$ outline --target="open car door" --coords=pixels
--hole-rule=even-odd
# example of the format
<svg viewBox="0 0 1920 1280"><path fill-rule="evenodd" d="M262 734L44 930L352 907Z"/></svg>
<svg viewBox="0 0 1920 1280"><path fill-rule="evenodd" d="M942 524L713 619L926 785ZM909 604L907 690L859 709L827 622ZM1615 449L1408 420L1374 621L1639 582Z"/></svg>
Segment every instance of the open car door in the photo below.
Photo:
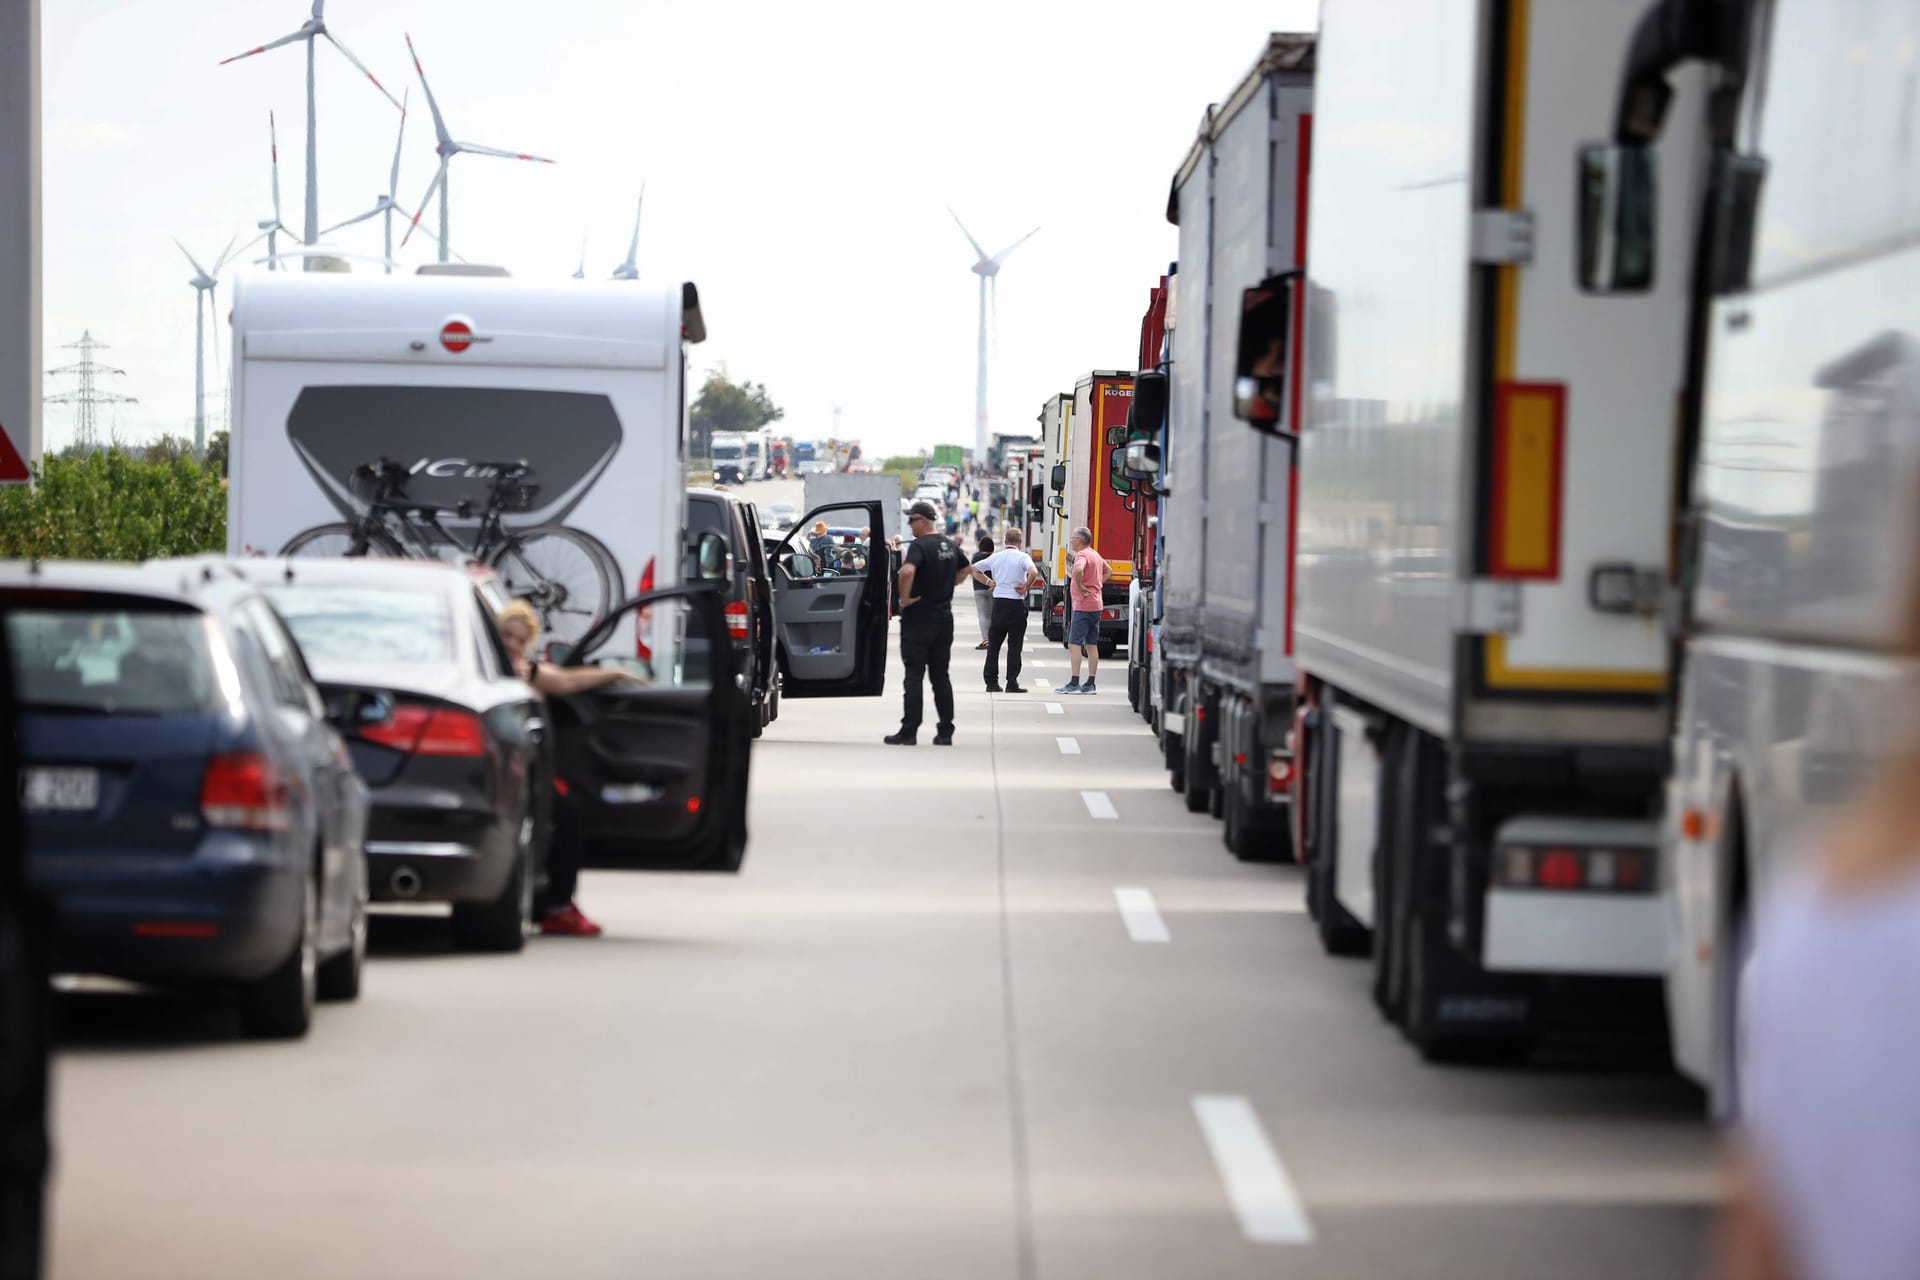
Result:
<svg viewBox="0 0 1920 1280"><path fill-rule="evenodd" d="M721 594L710 581L641 594L612 609L561 661L562 668L617 667L630 677L588 692L549 698L557 737L559 778L564 781L591 865L648 869L738 872L745 855L751 703L727 634ZM609 642L629 614L651 657L610 652Z"/></svg>
<svg viewBox="0 0 1920 1280"><path fill-rule="evenodd" d="M879 500L841 502L811 510L780 543L771 566L779 659L785 696L876 696L884 691L888 631L892 601L892 563L884 532L883 509ZM869 531L866 539L847 533L830 534L816 547L814 526L822 521L831 529Z"/></svg>

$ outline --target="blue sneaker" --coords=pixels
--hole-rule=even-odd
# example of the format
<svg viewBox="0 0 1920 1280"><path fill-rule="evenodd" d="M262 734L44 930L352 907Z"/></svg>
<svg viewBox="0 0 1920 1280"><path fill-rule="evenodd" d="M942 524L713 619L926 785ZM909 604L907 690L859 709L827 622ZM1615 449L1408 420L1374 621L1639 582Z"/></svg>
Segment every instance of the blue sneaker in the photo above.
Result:
<svg viewBox="0 0 1920 1280"><path fill-rule="evenodd" d="M1066 684L1057 688L1055 693L1062 694L1076 694L1081 692L1081 684L1076 676Z"/></svg>
<svg viewBox="0 0 1920 1280"><path fill-rule="evenodd" d="M1098 693L1093 680L1089 680L1084 685L1080 686L1077 692L1087 695L1094 695Z"/></svg>

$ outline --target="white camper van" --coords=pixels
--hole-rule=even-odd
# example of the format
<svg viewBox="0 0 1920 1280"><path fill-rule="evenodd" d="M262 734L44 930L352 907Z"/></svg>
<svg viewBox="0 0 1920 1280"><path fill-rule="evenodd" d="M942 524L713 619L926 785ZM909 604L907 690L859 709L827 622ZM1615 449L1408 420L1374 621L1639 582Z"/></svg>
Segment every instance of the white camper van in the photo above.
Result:
<svg viewBox="0 0 1920 1280"><path fill-rule="evenodd" d="M555 638L576 639L617 603L641 591L680 582L684 520L684 344L705 336L693 286L655 290L624 283L536 282L426 270L416 277L289 273L241 278L235 285L228 549L234 555L426 554L493 565L511 591L536 603Z"/></svg>

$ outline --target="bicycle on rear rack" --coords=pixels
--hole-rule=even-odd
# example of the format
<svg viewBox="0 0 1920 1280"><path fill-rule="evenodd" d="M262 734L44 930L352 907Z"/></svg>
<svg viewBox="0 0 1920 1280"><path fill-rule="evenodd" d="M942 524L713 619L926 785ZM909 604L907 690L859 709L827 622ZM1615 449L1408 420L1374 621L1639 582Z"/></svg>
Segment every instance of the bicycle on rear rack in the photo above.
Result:
<svg viewBox="0 0 1920 1280"><path fill-rule="evenodd" d="M621 578L613 553L591 535L563 525L546 525L523 529L507 524L505 515L529 511L539 490L525 461L473 463L473 469L490 480L485 503L476 513L471 499L452 504L423 503L407 496L408 469L385 458L354 468L348 486L366 505L351 521L322 524L294 536L280 552L287 557L350 557L366 555L479 562L498 573L508 594L525 599L540 613L544 628L553 639L578 640L617 602ZM470 541L441 522L446 515L464 523L475 520Z"/></svg>

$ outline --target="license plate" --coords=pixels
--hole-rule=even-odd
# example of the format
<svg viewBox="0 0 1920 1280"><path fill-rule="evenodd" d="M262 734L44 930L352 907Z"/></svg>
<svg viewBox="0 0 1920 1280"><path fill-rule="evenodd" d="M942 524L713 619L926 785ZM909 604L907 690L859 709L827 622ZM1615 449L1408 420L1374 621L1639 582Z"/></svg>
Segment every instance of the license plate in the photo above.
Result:
<svg viewBox="0 0 1920 1280"><path fill-rule="evenodd" d="M21 787L22 806L28 812L90 812L97 807L99 796L99 779L97 770L90 768L29 768L23 772Z"/></svg>

